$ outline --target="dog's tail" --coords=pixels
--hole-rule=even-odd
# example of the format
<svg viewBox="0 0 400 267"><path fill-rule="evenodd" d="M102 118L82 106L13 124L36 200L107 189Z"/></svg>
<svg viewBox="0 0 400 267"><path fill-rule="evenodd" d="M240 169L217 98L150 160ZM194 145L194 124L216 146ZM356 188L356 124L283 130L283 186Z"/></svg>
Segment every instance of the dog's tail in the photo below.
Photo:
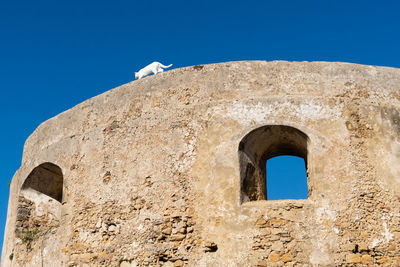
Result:
<svg viewBox="0 0 400 267"><path fill-rule="evenodd" d="M160 63L160 66L163 68L168 68L172 66L174 64L167 65L169 66L164 66L164 65Z"/></svg>

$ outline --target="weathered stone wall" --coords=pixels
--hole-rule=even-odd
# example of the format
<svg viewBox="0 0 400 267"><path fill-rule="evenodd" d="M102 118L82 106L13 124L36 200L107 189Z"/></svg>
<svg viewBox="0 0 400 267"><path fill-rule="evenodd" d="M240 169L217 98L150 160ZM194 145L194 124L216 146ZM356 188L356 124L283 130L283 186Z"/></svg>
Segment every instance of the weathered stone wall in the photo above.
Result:
<svg viewBox="0 0 400 267"><path fill-rule="evenodd" d="M26 142L21 167L12 179L6 229L1 266L294 266L360 266L364 265L399 266L400 234L400 114L400 70L388 68L341 63L309 62L260 62L233 62L177 69L129 83L88 100L40 125ZM239 143L252 130L269 125L283 125L295 128L307 135L307 163L309 199L275 201L261 200L245 202L241 200L242 184L240 178ZM22 186L34 169L44 163L52 163L62 169L63 186L61 203L43 194L25 191Z"/></svg>

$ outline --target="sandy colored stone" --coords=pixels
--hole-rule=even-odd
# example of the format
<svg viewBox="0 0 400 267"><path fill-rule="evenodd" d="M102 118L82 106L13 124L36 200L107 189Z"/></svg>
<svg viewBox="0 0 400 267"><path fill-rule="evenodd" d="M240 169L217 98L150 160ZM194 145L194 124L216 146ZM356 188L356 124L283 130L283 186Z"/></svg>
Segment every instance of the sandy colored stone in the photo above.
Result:
<svg viewBox="0 0 400 267"><path fill-rule="evenodd" d="M395 239L398 240L400 240L400 232L394 232L393 234Z"/></svg>
<svg viewBox="0 0 400 267"><path fill-rule="evenodd" d="M361 263L364 264L373 264L373 258L369 255L362 255L361 258Z"/></svg>
<svg viewBox="0 0 400 267"><path fill-rule="evenodd" d="M171 241L179 241L183 240L186 236L183 234L174 234L176 235L172 235L170 238Z"/></svg>
<svg viewBox="0 0 400 267"><path fill-rule="evenodd" d="M364 238L368 237L368 232L364 231L362 232L361 232L360 236Z"/></svg>
<svg viewBox="0 0 400 267"><path fill-rule="evenodd" d="M87 248L87 245L83 243L76 243L72 245L71 250L79 251L84 250Z"/></svg>
<svg viewBox="0 0 400 267"><path fill-rule="evenodd" d="M367 251L369 250L368 246L365 242L361 242L359 245L359 250L360 252Z"/></svg>
<svg viewBox="0 0 400 267"><path fill-rule="evenodd" d="M389 263L393 262L389 259L385 257L383 257L377 260L378 265L379 264Z"/></svg>
<svg viewBox="0 0 400 267"><path fill-rule="evenodd" d="M276 262L278 262L280 260L280 256L279 252L275 251L274 251L270 253L268 257L268 260L273 263Z"/></svg>
<svg viewBox="0 0 400 267"><path fill-rule="evenodd" d="M293 255L290 253L286 253L282 255L282 260L284 263L288 262L293 261Z"/></svg>
<svg viewBox="0 0 400 267"><path fill-rule="evenodd" d="M279 240L277 241L276 241L271 244L271 249L275 251L282 251L283 247L283 245Z"/></svg>
<svg viewBox="0 0 400 267"><path fill-rule="evenodd" d="M371 257L385 265L398 266L397 244L400 238L400 226L394 219L400 208L400 69L333 62L242 61L173 69L123 85L92 98L40 124L25 142L21 164L10 184L10 195L1 262L1 266L118 266L124 261L139 266L171 265L179 260L190 266L246 266L266 257L266 262L279 265L290 263L307 266L340 266L344 264L369 264ZM266 158L281 154L294 154L303 158L306 165L309 200L266 200L264 167ZM206 247L205 243L211 240L216 246Z"/></svg>
<svg viewBox="0 0 400 267"><path fill-rule="evenodd" d="M263 260L260 260L258 261L256 266L259 267L267 267L268 265L267 261Z"/></svg>
<svg viewBox="0 0 400 267"><path fill-rule="evenodd" d="M278 219L272 219L268 221L268 225L270 225L272 227L278 227L283 226L281 225L285 223L285 221L284 220Z"/></svg>
<svg viewBox="0 0 400 267"><path fill-rule="evenodd" d="M264 229L260 229L262 230L260 231L262 235L270 235L271 234L271 230L268 228L262 228Z"/></svg>
<svg viewBox="0 0 400 267"><path fill-rule="evenodd" d="M389 243L388 250L391 251L395 251L397 247L395 243L391 243L390 245Z"/></svg>
<svg viewBox="0 0 400 267"><path fill-rule="evenodd" d="M351 254L347 255L347 261L350 263L360 263L361 261L361 257L357 254Z"/></svg>
<svg viewBox="0 0 400 267"><path fill-rule="evenodd" d="M264 218L260 218L256 221L256 225L259 227L264 227L267 223L267 222Z"/></svg>
<svg viewBox="0 0 400 267"><path fill-rule="evenodd" d="M89 253L83 253L79 255L80 260L82 260L84 262L89 262L92 257L93 256Z"/></svg>
<svg viewBox="0 0 400 267"><path fill-rule="evenodd" d="M178 266L176 267L180 266L184 266L184 262L182 260L178 260L174 262L174 266Z"/></svg>
<svg viewBox="0 0 400 267"><path fill-rule="evenodd" d="M346 244L344 247L345 250L348 251L353 251L355 247L354 245L350 243L351 244Z"/></svg>
<svg viewBox="0 0 400 267"><path fill-rule="evenodd" d="M162 233L167 235L171 235L172 231L172 227L168 227L164 229L163 228Z"/></svg>

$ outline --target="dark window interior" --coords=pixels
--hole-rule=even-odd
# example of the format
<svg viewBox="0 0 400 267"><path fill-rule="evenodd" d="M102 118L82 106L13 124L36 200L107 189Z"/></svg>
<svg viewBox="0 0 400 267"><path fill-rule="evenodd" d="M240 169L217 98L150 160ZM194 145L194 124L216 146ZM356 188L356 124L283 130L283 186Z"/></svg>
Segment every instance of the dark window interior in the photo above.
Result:
<svg viewBox="0 0 400 267"><path fill-rule="evenodd" d="M46 195L60 202L62 202L63 181L63 177L61 169L56 165L52 163L43 163L32 170L28 177L25 181L22 187L23 190L29 188L30 188Z"/></svg>

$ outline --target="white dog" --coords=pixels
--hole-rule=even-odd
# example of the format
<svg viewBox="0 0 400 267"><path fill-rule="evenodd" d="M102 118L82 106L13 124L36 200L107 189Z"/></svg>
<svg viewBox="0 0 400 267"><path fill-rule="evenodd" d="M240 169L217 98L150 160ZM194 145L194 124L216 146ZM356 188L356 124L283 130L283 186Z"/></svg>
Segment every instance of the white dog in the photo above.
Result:
<svg viewBox="0 0 400 267"><path fill-rule="evenodd" d="M153 62L140 70L137 72L135 72L135 77L136 79L140 79L143 77L152 73L156 74L164 71L163 68L168 68L172 66L172 64L165 66L162 64L158 62Z"/></svg>

